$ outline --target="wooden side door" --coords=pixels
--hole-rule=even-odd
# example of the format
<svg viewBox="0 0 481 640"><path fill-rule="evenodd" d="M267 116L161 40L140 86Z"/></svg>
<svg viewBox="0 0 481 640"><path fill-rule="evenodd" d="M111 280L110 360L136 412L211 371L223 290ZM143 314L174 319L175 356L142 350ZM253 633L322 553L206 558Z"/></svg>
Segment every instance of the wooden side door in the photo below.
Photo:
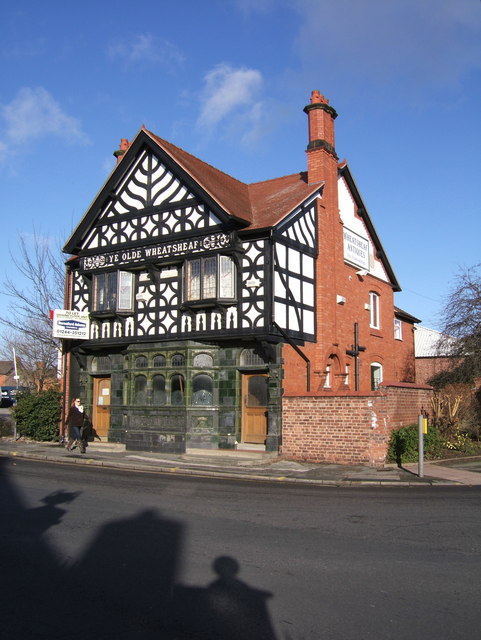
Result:
<svg viewBox="0 0 481 640"><path fill-rule="evenodd" d="M109 377L107 378L94 378L93 387L93 414L92 419L94 428L99 436L103 439L107 438L110 426L110 410L111 388L111 381Z"/></svg>
<svg viewBox="0 0 481 640"><path fill-rule="evenodd" d="M265 444L267 432L267 384L268 378L266 374L244 374L242 380L242 395L243 399L242 418L242 442L257 444Z"/></svg>

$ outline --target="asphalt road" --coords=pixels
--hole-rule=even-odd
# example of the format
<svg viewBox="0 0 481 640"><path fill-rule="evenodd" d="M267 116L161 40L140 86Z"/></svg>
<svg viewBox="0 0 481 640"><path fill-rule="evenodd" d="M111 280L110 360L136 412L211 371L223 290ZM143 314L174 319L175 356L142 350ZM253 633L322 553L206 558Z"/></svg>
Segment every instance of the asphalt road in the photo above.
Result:
<svg viewBox="0 0 481 640"><path fill-rule="evenodd" d="M289 640L478 639L481 626L481 489L468 487L386 488L364 489L275 485L141 474L0 458L0 589L0 618L3 638L162 639Z"/></svg>

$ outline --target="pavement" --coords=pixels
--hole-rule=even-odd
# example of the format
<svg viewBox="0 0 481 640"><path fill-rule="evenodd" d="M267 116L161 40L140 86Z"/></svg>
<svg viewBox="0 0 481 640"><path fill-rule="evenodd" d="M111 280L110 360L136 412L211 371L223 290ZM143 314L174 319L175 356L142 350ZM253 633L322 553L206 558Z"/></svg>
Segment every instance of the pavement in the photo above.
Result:
<svg viewBox="0 0 481 640"><path fill-rule="evenodd" d="M66 464L76 464L94 467L153 473L172 474L187 476L290 483L316 485L361 487L372 486L481 486L481 457L431 462L424 462L422 477L418 474L418 464L387 465L380 470L360 465L356 466L322 463L318 464L286 460L276 454L247 450L233 452L213 450L189 450L184 454L173 454L127 451L124 445L104 442L89 443L86 454L82 454L76 449L70 452L59 442L37 442L21 438L16 440L12 437L2 437L0 441L0 456L11 459L20 458Z"/></svg>

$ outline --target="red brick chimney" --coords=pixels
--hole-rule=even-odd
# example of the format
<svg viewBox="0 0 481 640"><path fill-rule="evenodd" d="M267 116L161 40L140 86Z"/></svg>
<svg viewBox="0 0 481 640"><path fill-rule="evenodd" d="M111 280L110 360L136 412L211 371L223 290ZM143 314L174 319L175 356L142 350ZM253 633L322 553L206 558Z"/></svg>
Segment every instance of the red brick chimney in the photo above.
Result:
<svg viewBox="0 0 481 640"><path fill-rule="evenodd" d="M337 112L329 105L329 101L318 91L314 90L311 94L310 104L304 108L304 112L308 114L309 136L309 142L306 150L308 166L308 183L315 183L327 179L326 161L330 166L334 160L337 164L338 158L335 151L334 121L337 116Z"/></svg>
<svg viewBox="0 0 481 640"><path fill-rule="evenodd" d="M120 146L118 150L114 151L113 155L117 158L117 163L118 165L123 156L128 149L130 145L128 139L121 139L120 144Z"/></svg>

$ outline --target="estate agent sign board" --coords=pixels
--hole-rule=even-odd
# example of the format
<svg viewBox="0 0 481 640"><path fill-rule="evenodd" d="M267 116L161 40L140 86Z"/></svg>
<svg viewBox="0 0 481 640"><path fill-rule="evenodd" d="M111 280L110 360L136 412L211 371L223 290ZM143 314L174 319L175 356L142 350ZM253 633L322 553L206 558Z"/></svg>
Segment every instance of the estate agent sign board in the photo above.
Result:
<svg viewBox="0 0 481 640"><path fill-rule="evenodd" d="M84 312L69 310L54 310L53 319L53 337L67 339L89 339L89 317L88 312Z"/></svg>

